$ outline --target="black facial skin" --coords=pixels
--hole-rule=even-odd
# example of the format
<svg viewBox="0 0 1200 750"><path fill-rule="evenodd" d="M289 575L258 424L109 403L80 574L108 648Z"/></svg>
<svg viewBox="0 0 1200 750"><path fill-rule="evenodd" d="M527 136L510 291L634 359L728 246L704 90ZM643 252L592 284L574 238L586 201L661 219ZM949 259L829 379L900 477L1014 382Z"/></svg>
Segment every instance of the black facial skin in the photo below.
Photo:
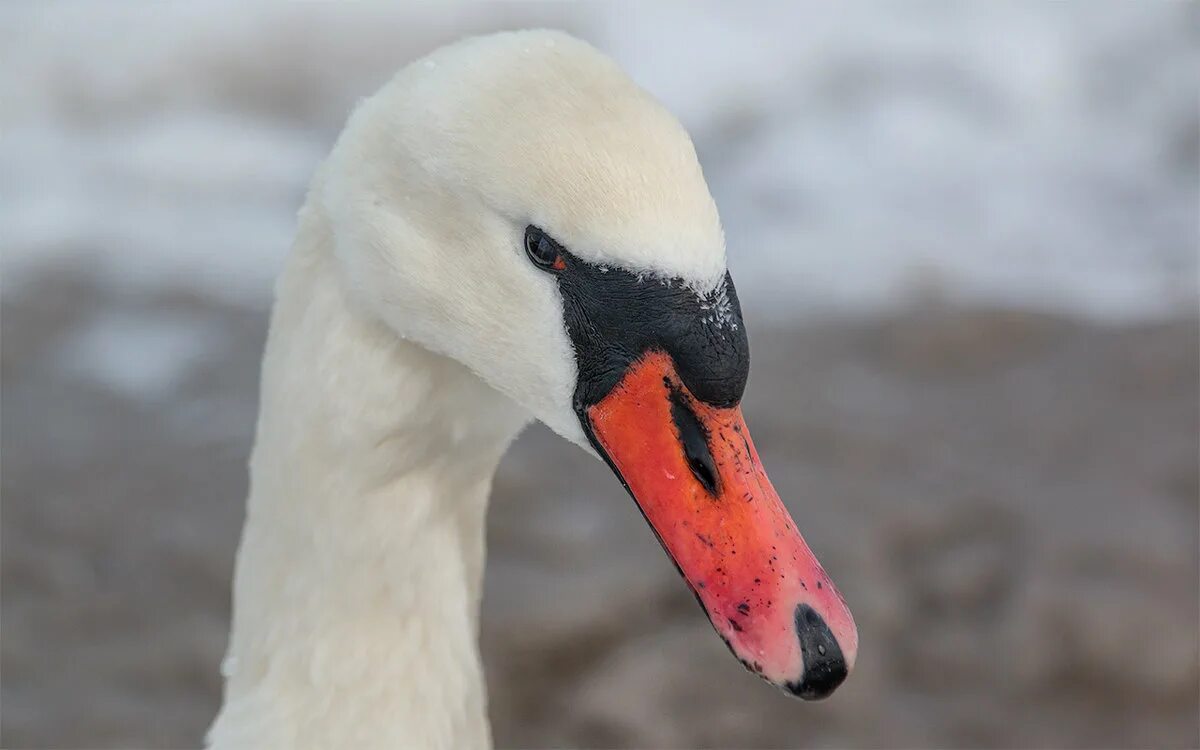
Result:
<svg viewBox="0 0 1200 750"><path fill-rule="evenodd" d="M736 291L727 272L724 281L724 293L703 299L679 279L661 280L647 276L641 278L628 270L585 262L558 246L565 266L554 272L563 298L565 324L575 350L578 373L573 405L582 418L587 408L599 402L618 384L630 365L648 351L659 350L671 355L681 382L697 400L718 407L730 407L740 403L749 371L749 349ZM547 237L535 226L526 230L541 239Z"/></svg>

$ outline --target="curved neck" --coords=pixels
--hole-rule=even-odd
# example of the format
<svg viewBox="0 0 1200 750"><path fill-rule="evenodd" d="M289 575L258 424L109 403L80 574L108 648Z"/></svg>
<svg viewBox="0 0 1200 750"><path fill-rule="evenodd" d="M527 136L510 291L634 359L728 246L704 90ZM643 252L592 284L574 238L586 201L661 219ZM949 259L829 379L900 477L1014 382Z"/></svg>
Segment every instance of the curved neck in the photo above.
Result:
<svg viewBox="0 0 1200 750"><path fill-rule="evenodd" d="M350 303L332 258L330 237L320 213L308 207L302 214L299 238L280 281L263 365L262 396L246 520L234 579L234 605L224 705L209 735L214 746L292 747L481 746L489 743L477 634L487 496L496 464L528 417L459 364L404 341Z"/></svg>

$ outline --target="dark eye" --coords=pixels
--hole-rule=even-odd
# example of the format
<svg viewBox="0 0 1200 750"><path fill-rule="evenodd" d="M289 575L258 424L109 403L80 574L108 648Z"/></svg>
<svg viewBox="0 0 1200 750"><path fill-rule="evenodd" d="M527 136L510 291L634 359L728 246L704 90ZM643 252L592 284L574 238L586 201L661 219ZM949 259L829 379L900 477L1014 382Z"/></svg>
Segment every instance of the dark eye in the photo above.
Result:
<svg viewBox="0 0 1200 750"><path fill-rule="evenodd" d="M561 246L540 229L532 225L526 228L525 237L525 246L527 254L531 261L545 270L560 271L565 270L566 265Z"/></svg>

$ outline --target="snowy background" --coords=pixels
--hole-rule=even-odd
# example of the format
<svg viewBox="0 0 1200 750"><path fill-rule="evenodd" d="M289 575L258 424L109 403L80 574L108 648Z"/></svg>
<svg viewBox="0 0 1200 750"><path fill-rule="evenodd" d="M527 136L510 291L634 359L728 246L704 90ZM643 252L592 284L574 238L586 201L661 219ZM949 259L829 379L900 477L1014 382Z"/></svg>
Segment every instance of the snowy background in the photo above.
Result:
<svg viewBox="0 0 1200 750"><path fill-rule="evenodd" d="M568 29L610 53L682 119L692 134L722 216L756 357L747 412L774 480L859 616L865 646L859 672L836 699L814 708L786 702L738 673L611 478L539 429L522 438L498 476L483 635L498 743L510 745L1197 745L1197 322L1200 179L1200 4L865 4L349 6L345 5L11 3L0 7L0 225L3 380L3 735L5 746L195 746L215 707L228 608L228 579L240 517L270 283L287 251L307 181L352 106L410 59L463 34L544 24ZM545 476L547 453L563 477Z"/></svg>
<svg viewBox="0 0 1200 750"><path fill-rule="evenodd" d="M725 222L734 269L748 301L789 317L811 306L858 310L885 305L932 284L958 299L996 301L1115 318L1161 314L1192 302L1196 288L1196 6L988 4L892 9L863 5L835 10L795 4L693 9L677 5L508 6L421 10L199 3L162 6L69 4L5 7L2 17L3 183L0 194L6 284L19 284L33 269L48 263L85 263L115 286L184 283L237 301L260 304L290 240L298 198L355 100L372 92L406 61L462 34L506 27L553 24L575 31L609 52L680 117L693 134Z"/></svg>

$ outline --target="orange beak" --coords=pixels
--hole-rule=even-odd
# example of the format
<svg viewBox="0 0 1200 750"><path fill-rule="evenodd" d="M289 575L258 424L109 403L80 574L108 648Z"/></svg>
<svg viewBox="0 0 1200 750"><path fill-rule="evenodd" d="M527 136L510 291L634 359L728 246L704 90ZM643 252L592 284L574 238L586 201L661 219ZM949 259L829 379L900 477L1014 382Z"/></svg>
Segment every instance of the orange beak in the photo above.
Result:
<svg viewBox="0 0 1200 750"><path fill-rule="evenodd" d="M806 699L826 698L844 680L856 661L857 630L845 602L805 542L764 472L739 407L717 408L696 400L682 383L670 355L653 350L632 364L615 389L583 412L594 441L632 496L705 610L716 631L745 666L788 692Z"/></svg>

